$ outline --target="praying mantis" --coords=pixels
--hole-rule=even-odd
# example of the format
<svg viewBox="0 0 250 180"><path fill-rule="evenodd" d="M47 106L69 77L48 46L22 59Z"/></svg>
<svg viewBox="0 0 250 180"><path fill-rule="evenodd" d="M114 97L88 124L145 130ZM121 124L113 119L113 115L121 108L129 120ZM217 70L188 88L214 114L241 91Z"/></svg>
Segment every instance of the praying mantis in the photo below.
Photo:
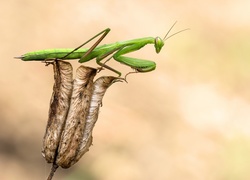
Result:
<svg viewBox="0 0 250 180"><path fill-rule="evenodd" d="M124 56L126 54L139 50L143 47L148 44L154 44L155 49L156 53L159 53L164 45L164 42L171 37L175 35L188 29L181 30L169 36L168 35L176 23L176 21L168 31L163 39L159 37L154 38L152 37L148 37L130 40L126 41L122 41L98 46L99 44L105 37L110 31L110 28L105 29L78 47L74 49L51 49L35 51L27 53L21 56L16 58L20 59L24 61L41 61L58 60L62 60L79 59L78 63L83 63L91 60L96 58L96 63L101 66L112 71L120 76L121 76L121 72L107 65L106 62L112 58L117 61L130 67L136 71L134 72L148 72L153 71L156 67L156 63L153 61L142 59L135 58ZM100 35L102 36L94 43L91 48L81 48L85 45ZM100 62L107 57L109 58L104 62Z"/></svg>

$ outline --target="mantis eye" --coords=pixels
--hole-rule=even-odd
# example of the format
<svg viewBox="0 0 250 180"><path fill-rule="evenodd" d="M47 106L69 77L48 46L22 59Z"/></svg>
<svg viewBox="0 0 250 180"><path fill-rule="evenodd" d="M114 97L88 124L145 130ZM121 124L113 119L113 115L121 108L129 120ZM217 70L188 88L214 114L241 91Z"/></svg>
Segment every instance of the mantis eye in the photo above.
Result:
<svg viewBox="0 0 250 180"><path fill-rule="evenodd" d="M162 47L164 46L164 42L160 37L156 37L155 40L155 44L154 42L156 53L159 53L160 52Z"/></svg>

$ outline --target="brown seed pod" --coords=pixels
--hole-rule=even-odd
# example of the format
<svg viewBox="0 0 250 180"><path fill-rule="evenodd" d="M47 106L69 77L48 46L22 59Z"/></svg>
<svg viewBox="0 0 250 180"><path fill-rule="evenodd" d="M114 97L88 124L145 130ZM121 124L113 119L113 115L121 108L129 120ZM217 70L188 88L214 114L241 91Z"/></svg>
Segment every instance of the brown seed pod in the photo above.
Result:
<svg viewBox="0 0 250 180"><path fill-rule="evenodd" d="M71 166L72 162L75 163L75 157L77 156L77 152L82 140L84 131L85 123L87 116L90 104L90 100L93 90L93 79L96 74L96 69L92 68L81 66L76 70L76 77L73 84L73 90L70 103L70 107L68 113L68 114L59 145L56 160L56 164L64 168L67 168Z"/></svg>
<svg viewBox="0 0 250 180"><path fill-rule="evenodd" d="M104 76L97 79L94 84L94 88L90 102L90 106L88 111L88 115L86 121L84 130L83 137L81 141L80 145L78 149L77 155L74 161L71 162L71 166L72 165L78 161L89 149L89 148L92 143L92 132L95 124L98 118L99 110L99 109L102 104L102 100L105 93L108 88L112 84L115 82L121 81L121 78L118 78L110 76Z"/></svg>
<svg viewBox="0 0 250 180"><path fill-rule="evenodd" d="M68 112L70 99L71 97L73 84L72 86L72 67L70 63L62 61L57 61L56 59L53 63L54 75L54 79L55 81L53 89L53 93L50 102L49 116L48 120L45 134L43 139L42 154L45 158L48 163L50 163L54 162L54 160L59 143L61 135Z"/></svg>

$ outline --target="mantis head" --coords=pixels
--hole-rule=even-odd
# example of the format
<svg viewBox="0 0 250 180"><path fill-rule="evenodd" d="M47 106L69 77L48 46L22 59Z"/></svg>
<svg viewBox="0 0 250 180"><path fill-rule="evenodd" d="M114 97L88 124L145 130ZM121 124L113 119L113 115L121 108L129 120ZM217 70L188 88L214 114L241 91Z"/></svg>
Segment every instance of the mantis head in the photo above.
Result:
<svg viewBox="0 0 250 180"><path fill-rule="evenodd" d="M177 20L168 31L164 38L163 39L159 37L156 37L154 43L155 49L157 54L158 53L159 53L164 45L164 42L171 37L179 33L190 29L185 29L177 32L169 36L168 35L169 33L177 22Z"/></svg>
<svg viewBox="0 0 250 180"><path fill-rule="evenodd" d="M155 40L154 44L156 52L157 53L159 53L164 45L164 39L163 41L160 37L156 37Z"/></svg>

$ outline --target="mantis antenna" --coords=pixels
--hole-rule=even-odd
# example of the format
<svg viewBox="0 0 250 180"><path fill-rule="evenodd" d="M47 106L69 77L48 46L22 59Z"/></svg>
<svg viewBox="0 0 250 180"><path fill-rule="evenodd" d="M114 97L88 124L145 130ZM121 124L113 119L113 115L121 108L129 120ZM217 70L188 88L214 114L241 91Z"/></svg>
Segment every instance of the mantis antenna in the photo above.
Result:
<svg viewBox="0 0 250 180"><path fill-rule="evenodd" d="M191 30L189 28L185 29L184 29L173 34L169 36L168 35L177 22L177 20L171 27L166 34L163 39L163 41L165 41L171 37L184 31L189 30ZM168 37L167 38L167 36L168 36Z"/></svg>

